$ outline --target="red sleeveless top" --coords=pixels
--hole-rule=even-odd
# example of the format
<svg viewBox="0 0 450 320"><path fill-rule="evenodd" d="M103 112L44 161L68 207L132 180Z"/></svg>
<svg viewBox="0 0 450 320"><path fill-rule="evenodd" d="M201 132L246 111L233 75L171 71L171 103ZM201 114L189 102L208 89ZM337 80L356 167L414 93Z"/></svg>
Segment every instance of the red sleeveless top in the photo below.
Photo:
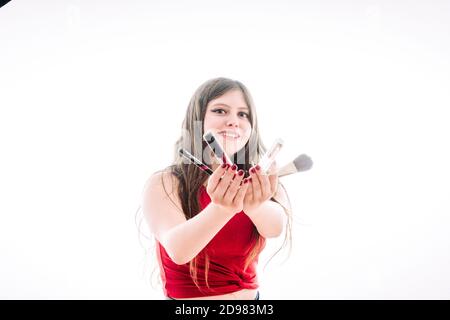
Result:
<svg viewBox="0 0 450 320"><path fill-rule="evenodd" d="M219 295L246 289L255 289L259 287L256 272L258 255L244 271L245 261L252 248L258 243L253 233L254 224L242 210L234 216L227 223L198 255L197 270L197 279L200 290L190 276L189 263L182 265L178 265L173 262L162 245L157 241L157 255L160 268L163 287L165 295L172 298L188 298ZM200 211L204 209L211 201L205 187L201 186L199 190L199 197ZM209 266L206 283L205 273L205 252L209 257ZM260 236L262 242L259 253L265 245L265 239Z"/></svg>

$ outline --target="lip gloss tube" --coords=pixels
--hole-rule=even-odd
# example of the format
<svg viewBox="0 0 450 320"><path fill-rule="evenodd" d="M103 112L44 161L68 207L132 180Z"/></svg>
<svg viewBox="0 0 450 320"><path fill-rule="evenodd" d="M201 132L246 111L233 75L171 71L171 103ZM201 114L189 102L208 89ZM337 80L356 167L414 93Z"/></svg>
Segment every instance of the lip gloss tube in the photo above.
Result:
<svg viewBox="0 0 450 320"><path fill-rule="evenodd" d="M282 139L276 139L272 146L271 147L262 158L260 161L259 165L261 168L261 172L267 174L276 157L280 151L284 143Z"/></svg>
<svg viewBox="0 0 450 320"><path fill-rule="evenodd" d="M210 175L214 172L210 169L210 168L195 157L183 148L180 148L178 151L180 155L187 159L192 163L198 167L202 170L206 172Z"/></svg>
<svg viewBox="0 0 450 320"><path fill-rule="evenodd" d="M233 163L232 162L226 153L223 149L218 140L213 134L210 130L204 134L203 138L207 143L209 147L210 147L221 164L227 164L231 165Z"/></svg>

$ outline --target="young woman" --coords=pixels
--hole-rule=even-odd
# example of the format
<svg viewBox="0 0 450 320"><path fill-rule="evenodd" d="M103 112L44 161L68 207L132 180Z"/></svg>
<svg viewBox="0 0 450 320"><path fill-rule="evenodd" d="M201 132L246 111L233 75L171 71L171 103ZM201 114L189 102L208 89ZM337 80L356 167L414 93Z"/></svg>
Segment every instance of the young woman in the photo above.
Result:
<svg viewBox="0 0 450 320"><path fill-rule="evenodd" d="M152 175L146 183L143 194L142 209L150 230L156 239L158 259L165 296L172 299L258 299L257 263L259 255L265 245L265 238L279 237L289 219L287 207L288 201L284 188L280 188L277 176L264 174L257 164L265 150L260 138L254 104L247 88L241 82L225 78L216 78L206 82L197 89L189 104L183 124L183 132L176 144L176 151L183 147L212 168L213 174L209 175L194 165L189 163L176 152L174 163L165 169ZM213 132L234 164L230 165L220 165L201 136L208 131Z"/></svg>

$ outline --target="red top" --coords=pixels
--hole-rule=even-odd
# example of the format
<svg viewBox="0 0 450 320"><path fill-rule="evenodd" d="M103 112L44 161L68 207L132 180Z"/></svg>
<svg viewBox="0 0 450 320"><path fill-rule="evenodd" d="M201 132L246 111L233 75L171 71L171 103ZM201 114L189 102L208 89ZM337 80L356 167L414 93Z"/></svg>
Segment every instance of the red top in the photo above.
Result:
<svg viewBox="0 0 450 320"><path fill-rule="evenodd" d="M245 260L253 247L256 243L256 239L252 236L254 224L242 210L234 216L227 223L213 238L199 254L197 280L201 290L196 286L190 275L189 264L178 265L173 262L162 245L157 241L157 254L161 272L161 277L165 295L174 298L188 298L226 294L244 289L258 289L256 270L258 259L258 255L244 271ZM200 212L212 201L203 185L199 191ZM209 289L206 285L204 257L205 251L208 255L209 261L208 279ZM265 244L263 237L261 251Z"/></svg>

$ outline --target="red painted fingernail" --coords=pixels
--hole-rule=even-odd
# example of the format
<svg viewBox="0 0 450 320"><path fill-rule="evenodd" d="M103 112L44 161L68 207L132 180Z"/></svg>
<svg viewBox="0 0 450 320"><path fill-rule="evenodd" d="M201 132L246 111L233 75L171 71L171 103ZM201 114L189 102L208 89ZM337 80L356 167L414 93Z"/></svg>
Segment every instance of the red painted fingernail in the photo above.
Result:
<svg viewBox="0 0 450 320"><path fill-rule="evenodd" d="M224 168L228 165L225 163L224 163L220 166L223 168Z"/></svg>
<svg viewBox="0 0 450 320"><path fill-rule="evenodd" d="M239 176L241 176L245 173L244 172L243 170L239 170L238 173Z"/></svg>
<svg viewBox="0 0 450 320"><path fill-rule="evenodd" d="M246 177L244 180L244 183L248 183L249 181Z"/></svg>
<svg viewBox="0 0 450 320"><path fill-rule="evenodd" d="M252 180L251 176L249 179L249 182L253 181Z"/></svg>
<svg viewBox="0 0 450 320"><path fill-rule="evenodd" d="M256 172L255 168L251 168L250 171L252 173L256 173Z"/></svg>
<svg viewBox="0 0 450 320"><path fill-rule="evenodd" d="M237 165L233 164L231 168L233 171L237 169Z"/></svg>
<svg viewBox="0 0 450 320"><path fill-rule="evenodd" d="M222 160L225 164L227 161L225 153L223 153L222 156Z"/></svg>
<svg viewBox="0 0 450 320"><path fill-rule="evenodd" d="M256 170L260 170L261 168L258 164L256 167Z"/></svg>

